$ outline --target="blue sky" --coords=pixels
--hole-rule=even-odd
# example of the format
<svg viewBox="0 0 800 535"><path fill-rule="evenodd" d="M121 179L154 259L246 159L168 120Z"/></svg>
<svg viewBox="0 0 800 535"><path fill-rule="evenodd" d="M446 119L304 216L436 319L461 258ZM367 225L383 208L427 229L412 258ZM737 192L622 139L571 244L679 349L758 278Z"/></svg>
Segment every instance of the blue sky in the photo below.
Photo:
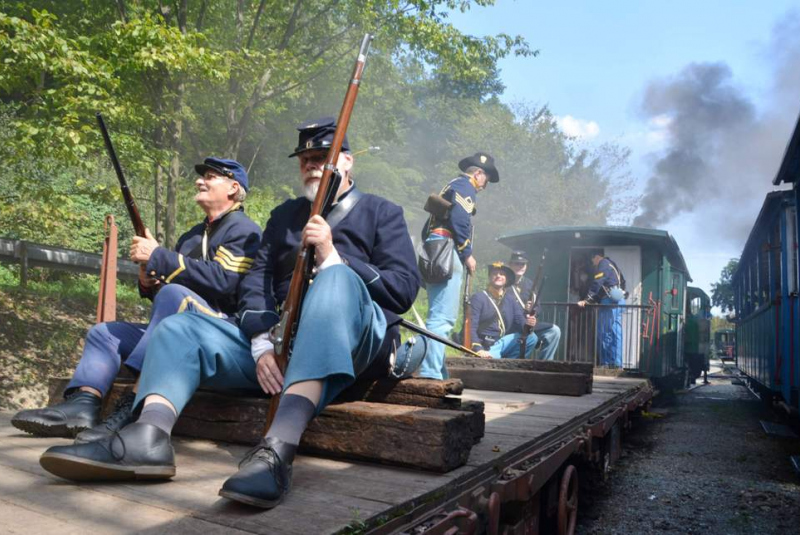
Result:
<svg viewBox="0 0 800 535"><path fill-rule="evenodd" d="M630 0L538 2L530 0L498 0L494 6L451 14L451 22L462 31L475 35L505 33L524 36L532 48L541 51L537 57L503 59L500 64L502 80L507 87L503 101L547 104L555 116L571 116L586 135L581 142L590 145L613 141L633 149L630 166L639 187L644 188L653 162L666 143L660 126L649 122L637 111L645 86L653 80L674 76L690 63L724 62L732 69L732 83L761 111L773 108L775 68L769 46L775 25L788 17L799 4L787 0L755 1L636 1ZM747 236L740 230L734 239L717 240L697 228L710 218L718 219L725 209L701 209L661 226L676 236L696 283L708 292L729 258L738 256ZM753 180L764 181L740 208L743 216L753 221L774 174L768 162ZM769 152L775 171L800 105L800 92L795 107L784 111L789 120L781 121L774 143L782 146Z"/></svg>

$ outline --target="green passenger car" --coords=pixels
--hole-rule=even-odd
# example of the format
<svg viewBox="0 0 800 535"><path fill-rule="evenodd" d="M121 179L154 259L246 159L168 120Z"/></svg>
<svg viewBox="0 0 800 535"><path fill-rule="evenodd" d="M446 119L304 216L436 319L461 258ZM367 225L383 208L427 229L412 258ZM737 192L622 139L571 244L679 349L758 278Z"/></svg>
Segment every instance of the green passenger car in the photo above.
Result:
<svg viewBox="0 0 800 535"><path fill-rule="evenodd" d="M564 226L539 228L499 236L498 241L512 249L525 251L532 262L528 276L532 278L544 250L547 254L543 272L546 278L542 291L540 320L556 323L563 333L556 359L599 364L602 344L598 339L598 327L603 310L601 306L581 308L575 304L584 297L595 272L590 260L597 251L616 262L626 281L627 298L621 309L623 357L623 369L650 377L663 388L679 388L686 384L688 367L684 355L684 342L686 315L687 284L691 279L680 249L672 236L662 230L631 227Z"/></svg>

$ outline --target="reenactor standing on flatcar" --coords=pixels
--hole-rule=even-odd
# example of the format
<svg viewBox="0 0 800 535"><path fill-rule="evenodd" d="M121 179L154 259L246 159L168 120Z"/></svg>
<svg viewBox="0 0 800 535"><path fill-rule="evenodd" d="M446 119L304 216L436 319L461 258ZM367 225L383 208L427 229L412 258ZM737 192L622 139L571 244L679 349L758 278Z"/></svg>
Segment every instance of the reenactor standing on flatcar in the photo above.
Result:
<svg viewBox="0 0 800 535"><path fill-rule="evenodd" d="M583 307L587 304L615 305L625 305L625 281L621 272L614 262L599 251L592 254L591 261L596 270L588 291L587 297L577 303L579 307ZM612 307L601 307L597 316L597 345L600 349L600 365L612 367L623 367L622 309L617 306Z"/></svg>
<svg viewBox="0 0 800 535"><path fill-rule="evenodd" d="M471 274L475 273L476 261L472 254L472 217L476 212L476 197L478 192L486 188L487 184L499 182L499 173L491 156L485 153L480 152L461 160L458 165L463 174L452 180L442 189L440 196L451 204L448 219L443 219L432 215L423 229L423 241L430 242L451 240L455 246L452 255L452 269L449 277L441 281L433 281L425 278L429 308L426 324L427 329L443 337L448 337L453 329L458 315L463 274L464 268ZM442 379L447 377L444 345L438 342L430 341L426 355L418 374L421 378Z"/></svg>
<svg viewBox="0 0 800 535"><path fill-rule="evenodd" d="M523 251L513 251L509 261L509 267L515 272L515 281L511 289L517 305L525 311L530 310L536 299L533 281L525 276L529 263L528 259ZM537 316L539 312L538 307L533 311L533 330L540 342L541 360L553 360L559 344L561 336L560 328L556 324L539 321ZM526 345L526 354L528 353Z"/></svg>
<svg viewBox="0 0 800 535"><path fill-rule="evenodd" d="M101 423L101 401L108 393L122 363L137 376L142 368L147 344L153 332L163 319L173 314L192 311L219 318L235 315L237 308L236 292L240 280L253 264L261 235L259 226L244 214L243 202L248 188L248 178L245 169L236 161L211 157L194 167L197 173L195 200L206 214L206 219L180 237L174 251L160 246L147 229L145 237L134 237L130 250L131 261L139 263L139 294L153 301L149 324L122 322L104 322L91 327L86 338L84 350L73 377L65 391L66 400L51 407L21 411L12 418L12 426L38 436L72 437L78 434L77 441L88 441L110 435L131 421L134 394L130 393L121 398L111 416Z"/></svg>

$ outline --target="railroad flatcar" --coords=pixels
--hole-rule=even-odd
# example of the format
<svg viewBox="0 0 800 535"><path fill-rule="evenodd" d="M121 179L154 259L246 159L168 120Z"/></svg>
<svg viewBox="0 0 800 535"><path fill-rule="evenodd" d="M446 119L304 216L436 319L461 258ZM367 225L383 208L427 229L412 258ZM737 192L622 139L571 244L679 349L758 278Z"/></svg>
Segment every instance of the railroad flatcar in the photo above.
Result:
<svg viewBox="0 0 800 535"><path fill-rule="evenodd" d="M601 350L596 333L602 307L579 308L575 303L584 297L594 271L590 261L592 253L599 250L617 264L626 280L627 298L621 314L623 351L621 368L650 377L660 388L682 388L687 382L687 364L684 357L687 285L691 278L680 249L672 236L667 231L635 227L566 226L531 229L501 236L497 240L515 250L524 250L531 260L528 276L532 278L545 248L546 256L543 272L546 280L542 290L540 320L554 323L561 328L562 336L556 359L601 364Z"/></svg>

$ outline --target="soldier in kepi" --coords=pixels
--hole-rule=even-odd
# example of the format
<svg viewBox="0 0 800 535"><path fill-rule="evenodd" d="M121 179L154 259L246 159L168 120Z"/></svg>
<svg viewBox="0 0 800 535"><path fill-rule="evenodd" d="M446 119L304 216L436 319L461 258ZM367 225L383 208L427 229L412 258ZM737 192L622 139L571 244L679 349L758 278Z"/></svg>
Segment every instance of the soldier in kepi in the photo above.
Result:
<svg viewBox="0 0 800 535"><path fill-rule="evenodd" d="M139 375L145 356L146 347L156 327L167 317L174 314L191 311L217 318L232 316L237 310L236 290L242 277L252 266L260 239L260 227L244 214L243 206L248 186L246 170L236 161L211 157L196 166L195 200L206 214L206 219L180 237L174 251L160 246L147 229L145 237L134 237L130 250L130 259L139 263L139 294L153 301L149 324L122 322L108 322L95 325L88 331L82 357L65 392L65 400L51 407L21 411L12 418L12 426L37 436L76 437L79 442L91 441L111 434L132 421L132 405L135 394L125 394L119 401L109 418L101 422L101 401L108 393L123 363L134 375Z"/></svg>
<svg viewBox="0 0 800 535"><path fill-rule="evenodd" d="M534 282L525 276L529 264L529 260L523 251L513 251L509 260L509 267L515 272L515 281L511 290L518 305L525 311L531 311L532 306L536 301ZM533 331L538 338L540 355L542 360L553 360L559 344L561 335L560 327L552 323L538 321L539 305L533 311Z"/></svg>
<svg viewBox="0 0 800 535"><path fill-rule="evenodd" d="M587 304L615 305L625 305L625 279L618 267L610 258L605 257L601 249L592 253L591 261L596 270L590 285L587 297L577 303L579 307L583 307ZM597 345L600 350L600 366L623 367L622 309L617 306L600 307L597 316Z"/></svg>
<svg viewBox="0 0 800 535"><path fill-rule="evenodd" d="M360 193L352 179L353 160L346 138L336 165L343 178L328 219L309 215L335 131L334 119L326 118L299 125L299 144L291 156L297 157L304 196L285 201L271 212L254 265L241 282L238 324L197 312L175 315L163 321L149 343L134 406L143 408L137 421L125 427L111 438L87 444L52 447L41 456L40 463L50 473L73 480L118 480L138 478L168 479L175 475L175 459L169 436L180 413L198 387L259 391L281 397L273 423L262 440L240 463L238 472L225 482L219 495L257 507L270 508L280 503L291 486L293 459L302 434L309 422L358 376L385 377L404 365L394 360L399 341L399 316L410 308L421 285L414 252L401 207L377 196ZM305 296L288 366L283 374L277 365L273 343L268 333L279 320L277 309L286 297L300 244L314 247L316 275Z"/></svg>
<svg viewBox="0 0 800 535"><path fill-rule="evenodd" d="M462 173L443 188L439 195L451 205L446 217L431 215L423 230L424 246L444 244L444 240L451 240L453 247L450 275L442 280L425 280L429 307L426 325L427 329L441 336L448 337L454 327L458 314L464 268L471 274L475 273L476 261L472 254L472 216L476 211L476 197L478 192L486 188L487 184L499 182L499 173L491 156L485 153L479 152L460 161L458 165ZM418 373L418 377L442 380L446 376L444 345L430 340L426 355Z"/></svg>
<svg viewBox="0 0 800 535"><path fill-rule="evenodd" d="M523 309L517 302L512 289L515 279L515 275L512 269L501 262L488 265L488 283L486 289L472 295L470 301L472 350L485 358L506 358L515 359L520 358L520 339L524 325L535 326L535 317L525 315ZM525 358L531 358L537 342L537 335L532 331L527 337Z"/></svg>

